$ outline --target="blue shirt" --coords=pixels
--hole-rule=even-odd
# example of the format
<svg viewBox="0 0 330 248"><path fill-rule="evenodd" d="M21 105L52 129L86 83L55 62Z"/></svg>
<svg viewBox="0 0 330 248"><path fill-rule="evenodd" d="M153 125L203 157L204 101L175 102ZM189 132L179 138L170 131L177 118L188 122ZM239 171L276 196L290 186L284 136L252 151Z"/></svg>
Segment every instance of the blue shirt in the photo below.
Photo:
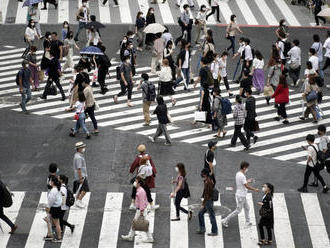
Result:
<svg viewBox="0 0 330 248"><path fill-rule="evenodd" d="M19 72L19 78L22 78L22 84L23 88L30 88L30 82L31 72L29 68L24 69L22 68Z"/></svg>

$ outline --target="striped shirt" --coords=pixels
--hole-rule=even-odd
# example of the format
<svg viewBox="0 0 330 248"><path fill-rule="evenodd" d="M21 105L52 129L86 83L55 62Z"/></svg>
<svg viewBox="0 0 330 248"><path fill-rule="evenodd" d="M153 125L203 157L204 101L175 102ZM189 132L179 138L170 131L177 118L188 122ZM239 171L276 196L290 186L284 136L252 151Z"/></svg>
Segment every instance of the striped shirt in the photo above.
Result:
<svg viewBox="0 0 330 248"><path fill-rule="evenodd" d="M236 104L234 107L233 113L233 117L235 122L235 125L242 125L244 124L244 120L246 115L245 113L244 106L243 104Z"/></svg>

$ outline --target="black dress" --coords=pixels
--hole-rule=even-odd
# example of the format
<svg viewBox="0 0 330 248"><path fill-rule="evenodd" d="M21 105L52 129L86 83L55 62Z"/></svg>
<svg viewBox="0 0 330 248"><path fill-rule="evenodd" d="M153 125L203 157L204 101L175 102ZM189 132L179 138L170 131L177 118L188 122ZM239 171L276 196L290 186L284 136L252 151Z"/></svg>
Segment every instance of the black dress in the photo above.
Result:
<svg viewBox="0 0 330 248"><path fill-rule="evenodd" d="M267 212L267 215L265 216L261 216L259 223L259 225L264 226L267 228L273 228L274 222L274 217L272 199L271 194L267 193L263 198L262 201L263 204L261 208L264 208L265 212Z"/></svg>
<svg viewBox="0 0 330 248"><path fill-rule="evenodd" d="M203 89L202 89L204 93L202 105L202 111L206 111L207 112L206 116L206 120L205 123L210 124L212 123L211 106L210 99L209 88L207 84L203 84Z"/></svg>
<svg viewBox="0 0 330 248"><path fill-rule="evenodd" d="M146 34L145 44L148 46L152 46L153 45L154 37L156 35L152 34L148 33L149 34ZM146 16L146 26L148 26L148 25L156 22L155 19L155 18L154 14L151 14Z"/></svg>

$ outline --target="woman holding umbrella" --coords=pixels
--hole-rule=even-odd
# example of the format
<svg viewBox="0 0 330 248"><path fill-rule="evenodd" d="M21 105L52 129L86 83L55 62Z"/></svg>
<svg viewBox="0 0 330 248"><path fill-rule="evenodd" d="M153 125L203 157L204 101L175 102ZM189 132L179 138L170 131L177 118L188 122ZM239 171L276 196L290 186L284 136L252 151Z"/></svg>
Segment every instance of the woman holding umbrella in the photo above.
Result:
<svg viewBox="0 0 330 248"><path fill-rule="evenodd" d="M146 26L150 25L148 24L156 23L154 13L154 8L149 8L149 9L146 16ZM146 49L150 50L153 42L154 36L153 34L149 33L148 34L147 32L145 41L146 47Z"/></svg>

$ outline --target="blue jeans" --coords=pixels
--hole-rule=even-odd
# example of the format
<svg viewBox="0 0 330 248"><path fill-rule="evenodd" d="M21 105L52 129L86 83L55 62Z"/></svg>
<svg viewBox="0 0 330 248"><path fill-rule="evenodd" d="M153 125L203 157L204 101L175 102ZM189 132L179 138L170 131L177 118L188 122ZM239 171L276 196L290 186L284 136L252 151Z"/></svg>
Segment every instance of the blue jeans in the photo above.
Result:
<svg viewBox="0 0 330 248"><path fill-rule="evenodd" d="M187 89L189 84L190 78L190 72L189 70L191 69L187 68L181 68L181 71L184 76L184 77L186 81L184 89ZM180 77L182 76L178 77L176 81L176 85L178 85L180 81L181 82L182 81L182 77Z"/></svg>
<svg viewBox="0 0 330 248"><path fill-rule="evenodd" d="M30 102L31 96L31 91L30 87L28 88L24 88L23 86L23 92L21 94L22 97L21 102L21 107L24 112L26 111L26 104L29 100Z"/></svg>
<svg viewBox="0 0 330 248"><path fill-rule="evenodd" d="M227 49L228 52L231 48L234 55L235 53L235 36L229 36L229 41L230 39L231 44Z"/></svg>
<svg viewBox="0 0 330 248"><path fill-rule="evenodd" d="M83 112L81 112L79 116L79 120L76 121L76 125L74 129L74 132L72 133L77 133L77 132L80 128L81 127L87 135L88 133L89 135L89 132L86 126L85 121L85 113Z"/></svg>
<svg viewBox="0 0 330 248"><path fill-rule="evenodd" d="M218 233L218 229L217 224L215 217L215 214L213 208L213 202L212 200L208 200L206 203L204 208L200 210L198 215L199 219L199 223L200 231L205 231L205 224L204 215L207 211L208 212L210 220L212 227L211 229L212 233Z"/></svg>
<svg viewBox="0 0 330 248"><path fill-rule="evenodd" d="M79 35L81 31L81 30L85 28L86 23L79 21L79 24L78 29L74 38L76 40L78 40Z"/></svg>

